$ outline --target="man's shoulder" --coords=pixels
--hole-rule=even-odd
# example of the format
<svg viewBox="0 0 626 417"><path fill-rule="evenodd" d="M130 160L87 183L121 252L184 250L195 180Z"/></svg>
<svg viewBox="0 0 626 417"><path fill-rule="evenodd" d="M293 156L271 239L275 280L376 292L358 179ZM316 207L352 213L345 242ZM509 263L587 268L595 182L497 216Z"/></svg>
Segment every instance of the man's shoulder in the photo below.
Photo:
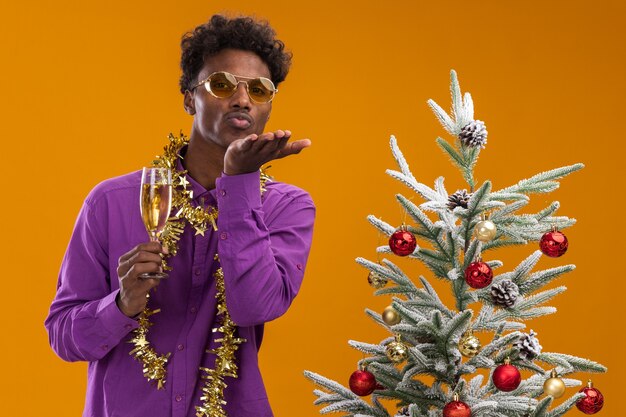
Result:
<svg viewBox="0 0 626 417"><path fill-rule="evenodd" d="M141 182L141 171L135 171L130 173L104 180L94 187L86 198L86 203L90 205L97 205L103 201L107 201L113 199L117 199L122 196L128 194L138 194Z"/></svg>

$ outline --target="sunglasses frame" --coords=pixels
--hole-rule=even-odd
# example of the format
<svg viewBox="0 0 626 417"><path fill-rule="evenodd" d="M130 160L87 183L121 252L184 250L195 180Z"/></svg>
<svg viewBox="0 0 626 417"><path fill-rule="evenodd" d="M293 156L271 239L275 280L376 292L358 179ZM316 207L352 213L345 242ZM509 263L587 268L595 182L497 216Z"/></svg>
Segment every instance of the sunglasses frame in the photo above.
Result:
<svg viewBox="0 0 626 417"><path fill-rule="evenodd" d="M238 89L240 83L244 83L246 86L246 92L251 101L257 104L263 104L270 103L273 99L278 91L273 82L269 79L265 77L248 77L235 75L230 73L226 71L217 71L212 73L207 77L203 80L192 86L191 91L198 87L204 84L206 90L214 97L220 99L232 97ZM235 78L237 83L231 94L229 96L223 97L218 96L211 90L209 81L215 74L226 74L227 80L229 75ZM272 94L268 101L258 101L254 99L250 93L249 88L248 80L266 80L270 83L274 90L270 90ZM260 81L262 85L264 81Z"/></svg>

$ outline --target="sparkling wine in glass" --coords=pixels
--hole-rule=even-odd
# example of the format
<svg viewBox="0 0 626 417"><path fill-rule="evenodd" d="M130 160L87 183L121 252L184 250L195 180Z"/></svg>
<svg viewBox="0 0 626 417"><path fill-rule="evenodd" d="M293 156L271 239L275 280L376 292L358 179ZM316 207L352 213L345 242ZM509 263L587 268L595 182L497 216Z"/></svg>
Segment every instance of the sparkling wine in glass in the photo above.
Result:
<svg viewBox="0 0 626 417"><path fill-rule="evenodd" d="M141 186L140 199L140 206L142 219L150 237L150 241L158 241L159 237L163 230L170 215L172 195L172 190L171 171L165 168L143 167ZM141 278L147 278L160 279L167 278L168 274L164 272L156 272L154 273L145 273L138 276Z"/></svg>

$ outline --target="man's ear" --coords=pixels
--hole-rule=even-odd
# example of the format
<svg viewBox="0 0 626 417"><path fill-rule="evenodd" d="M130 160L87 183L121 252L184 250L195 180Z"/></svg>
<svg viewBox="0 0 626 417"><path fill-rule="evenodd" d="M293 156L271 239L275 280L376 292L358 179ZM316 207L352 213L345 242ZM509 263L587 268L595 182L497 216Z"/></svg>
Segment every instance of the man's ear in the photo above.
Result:
<svg viewBox="0 0 626 417"><path fill-rule="evenodd" d="M193 94L188 90L186 90L184 94L184 108L186 112L187 113L191 115L195 115L196 111L195 106L195 102L193 98Z"/></svg>

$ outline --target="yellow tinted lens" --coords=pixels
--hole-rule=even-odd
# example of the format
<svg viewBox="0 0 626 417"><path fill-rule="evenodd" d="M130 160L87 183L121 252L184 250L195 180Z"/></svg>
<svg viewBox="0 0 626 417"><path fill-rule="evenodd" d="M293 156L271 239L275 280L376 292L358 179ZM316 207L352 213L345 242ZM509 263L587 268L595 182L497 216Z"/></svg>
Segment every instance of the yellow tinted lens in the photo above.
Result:
<svg viewBox="0 0 626 417"><path fill-rule="evenodd" d="M225 98L231 96L237 88L237 82L231 74L225 73L223 72L219 72L212 75L207 81L205 85L208 91L220 98Z"/></svg>
<svg viewBox="0 0 626 417"><path fill-rule="evenodd" d="M252 100L261 103L265 103L270 101L273 97L275 92L275 88L273 84L268 78L259 78L253 79L248 82L248 91L250 96Z"/></svg>

